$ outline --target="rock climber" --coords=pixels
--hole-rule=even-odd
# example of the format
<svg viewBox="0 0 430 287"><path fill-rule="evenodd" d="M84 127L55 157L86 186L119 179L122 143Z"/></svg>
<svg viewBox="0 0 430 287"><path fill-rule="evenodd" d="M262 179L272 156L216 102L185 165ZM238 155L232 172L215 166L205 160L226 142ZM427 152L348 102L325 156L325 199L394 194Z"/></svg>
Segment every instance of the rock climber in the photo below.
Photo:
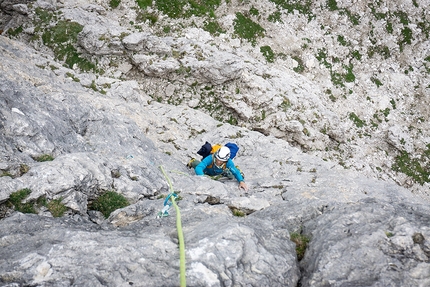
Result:
<svg viewBox="0 0 430 287"><path fill-rule="evenodd" d="M244 189L242 190L248 191L248 187L244 181L244 178L239 169L235 166L234 162L230 158L230 150L227 146L221 146L214 154L210 154L201 161L193 158L187 165L190 168L194 168L196 175L204 175L215 176L220 175L225 176L229 178L235 178L239 183L239 189Z"/></svg>

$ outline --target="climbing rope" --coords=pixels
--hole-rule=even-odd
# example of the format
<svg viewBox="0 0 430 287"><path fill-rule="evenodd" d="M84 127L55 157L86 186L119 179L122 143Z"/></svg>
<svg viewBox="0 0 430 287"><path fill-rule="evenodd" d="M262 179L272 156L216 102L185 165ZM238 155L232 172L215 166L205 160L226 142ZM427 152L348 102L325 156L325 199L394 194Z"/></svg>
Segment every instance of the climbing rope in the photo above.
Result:
<svg viewBox="0 0 430 287"><path fill-rule="evenodd" d="M180 262L180 287L186 287L185 264L185 249L183 233L182 229L181 216L179 208L176 203L175 199L177 198L177 195L173 189L173 186L169 178L164 170L163 166L160 166L160 168L169 185L170 193L164 201L164 206L162 210L158 213L158 217L164 217L169 215L168 212L169 209L172 204L172 202L176 212L176 224L178 235L179 244ZM168 200L171 199L171 202Z"/></svg>

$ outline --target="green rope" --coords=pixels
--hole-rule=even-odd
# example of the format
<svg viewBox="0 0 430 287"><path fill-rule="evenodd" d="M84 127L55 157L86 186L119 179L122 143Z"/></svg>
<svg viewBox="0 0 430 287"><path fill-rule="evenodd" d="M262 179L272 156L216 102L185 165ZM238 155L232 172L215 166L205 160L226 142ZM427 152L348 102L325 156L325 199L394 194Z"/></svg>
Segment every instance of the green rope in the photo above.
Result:
<svg viewBox="0 0 430 287"><path fill-rule="evenodd" d="M175 198L174 196L170 196L173 203L174 207L176 211L176 223L178 234L179 245L180 261L180 287L186 287L185 265L185 251L184 240L181 221L181 216L179 208L176 203ZM165 172L162 165L160 168L162 170L163 174L168 182L171 194L172 193L174 193L173 187L171 182L169 178Z"/></svg>

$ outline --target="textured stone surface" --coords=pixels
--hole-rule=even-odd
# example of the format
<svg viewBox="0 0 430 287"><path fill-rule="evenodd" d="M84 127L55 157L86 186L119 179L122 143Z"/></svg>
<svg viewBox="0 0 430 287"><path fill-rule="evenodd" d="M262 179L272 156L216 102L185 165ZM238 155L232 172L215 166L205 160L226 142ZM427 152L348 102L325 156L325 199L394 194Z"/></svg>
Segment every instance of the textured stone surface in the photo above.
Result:
<svg viewBox="0 0 430 287"><path fill-rule="evenodd" d="M136 19L135 1L121 1L120 9L111 9L107 3L84 3L73 1L49 2L3 1L0 27L5 30L27 23L19 42L0 36L0 237L0 284L6 286L179 286L179 252L174 209L170 208L170 217L156 218L170 189L161 166L178 194L185 240L187 286L427 286L430 272L429 211L425 185L407 190L396 183L408 183L408 179L378 167L390 167L395 150L417 151L428 142L428 128L421 121L415 122L421 133L408 128L416 115L402 115L413 107L418 107L420 118L429 114L425 100L400 96L391 101L397 95L425 91L420 85L427 80L420 67L427 41L417 42L414 38L415 60L408 44L402 53L394 51L394 58L353 62L357 81L346 86L354 92L342 101L342 89L333 87L313 52L328 47L328 55L340 57L349 53L334 37L349 30L348 38L364 56L370 46L357 45L369 23L374 23L374 34L384 35L384 22L373 22L367 6L355 5L348 8L362 17L359 28L350 30L344 14L322 11L312 22L297 14L284 14L282 23L264 23L268 36L256 47L238 39L230 39L235 10L223 3L217 12L225 12L222 24L227 33L216 37L196 27L187 27L176 37L156 33L156 27L146 26L143 33L128 25ZM106 70L102 75L65 68L39 42L27 42L44 52L38 52L25 44L34 31L30 11L36 7L61 11L64 19L80 23L84 28L77 39L81 50ZM205 141L216 143L237 142L241 148L235 162L244 173L250 191L243 193L234 180L219 181L197 176L184 166ZM45 207L36 214L24 214L14 211L8 202L10 195L23 187L32 190L27 202L44 195L48 200L61 199L68 209L63 217L55 219ZM109 189L126 196L131 205L115 211L106 219L101 213L88 209L91 201ZM277 52L301 51L308 70L301 75L292 71L301 64L289 55L268 64L258 48L267 43ZM360 131L349 119L350 111L369 122L375 112L390 107L390 112L374 131L368 126ZM311 238L304 259L298 263L290 235L293 231ZM263 13L274 12L274 4L263 1L253 4ZM384 79L384 85L377 90L369 75ZM54 161L38 162L36 157L48 154L54 157ZM420 12L409 3L404 6L410 16ZM220 104L233 113L224 114L212 111ZM226 124L229 114L238 118L238 126ZM312 42L310 50L302 49L303 37ZM405 74L402 60L415 68ZM380 37L384 44L397 42L392 38ZM246 217L235 217L232 211L242 211ZM224 120L220 122L198 109ZM332 69L343 72L341 64ZM325 89L332 89L332 98Z"/></svg>

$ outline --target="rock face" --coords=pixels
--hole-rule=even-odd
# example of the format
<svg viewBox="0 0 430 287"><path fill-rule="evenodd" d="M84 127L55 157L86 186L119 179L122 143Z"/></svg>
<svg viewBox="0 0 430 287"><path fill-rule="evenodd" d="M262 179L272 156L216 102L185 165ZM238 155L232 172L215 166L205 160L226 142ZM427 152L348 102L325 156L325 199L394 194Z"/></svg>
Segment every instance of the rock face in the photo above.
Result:
<svg viewBox="0 0 430 287"><path fill-rule="evenodd" d="M67 1L1 1L0 28L7 35L29 44L41 51L48 52L77 72L91 71L92 76L73 75L85 86L107 93L116 93L112 85L125 79L137 81L139 91L157 101L176 105L183 104L201 110L223 122L228 122L283 139L309 153L331 160L375 178L390 178L420 195L429 196L429 172L428 168L430 143L428 126L424 120L429 117L428 89L430 60L428 53L430 20L427 13L425 1L414 1L397 5L389 2L359 4L333 1L315 1L291 4L272 0L258 1L227 1L194 7L192 3L187 6L184 1L168 6L162 1L154 1L152 6L136 1L115 1L107 3L97 1L81 2Z"/></svg>
<svg viewBox="0 0 430 287"><path fill-rule="evenodd" d="M324 149L330 141L348 144L349 152L364 155L373 151L372 146L365 153L360 139L350 141L351 124L321 96L318 90L326 84L315 59L309 54L306 63L316 72L299 75L280 67L280 63L297 67L292 58L262 64L262 54L250 45L221 35L216 37L201 29L189 28L172 38L153 33L150 26L144 31L130 31L124 23L137 18L132 1L122 1L119 8L70 1L2 1L2 29L16 29L21 24L25 31L15 40L0 35L0 283L6 286L178 286L180 270L176 211L172 206L167 217L156 217L163 207L164 198L173 190L177 193L185 244L186 282L190 286L430 286L430 209L424 192L414 194L386 176L379 180L353 169L346 169L328 157L305 153L301 149ZM78 63L64 66L53 48L26 38L39 32L30 28L29 20L51 15L41 12L62 11L55 15L82 26L78 34L68 34L78 42L80 59L99 59L99 68L106 68L104 75L92 69L84 73ZM184 165L206 141L217 143L235 142L241 147L235 162L245 174L249 192L238 190L236 180L217 181L196 175ZM415 150L414 135L398 125L394 126L390 115L385 129L374 131L383 133L386 143L397 150L410 152ZM67 209L62 217L53 217L53 210L39 205L35 214L18 212L11 202L15 193L24 190L31 191L19 204L60 201ZM113 211L107 218L92 208L92 203L108 191L114 191L124 196L131 205ZM221 122L199 110L207 111L209 107L223 107L237 116L237 125ZM316 19L306 23L299 14L282 16L284 22L265 28L302 24L303 31L316 26ZM296 245L290 239L297 235L309 240L303 259L297 257ZM236 6L222 19L227 34L232 15L243 6ZM403 84L418 74L414 72L395 78ZM327 28L343 19L325 18ZM364 18L368 17L356 4L353 12ZM355 164L370 167L372 160L365 162L357 159ZM422 129L422 144L426 143L427 129ZM285 35L269 43L283 43ZM229 7L224 3L217 10L226 11ZM425 44L414 42L418 52ZM320 128L329 124L333 126L320 133ZM270 4L266 8L272 13L275 6ZM213 112L214 117L227 114ZM255 7L262 11L263 2ZM287 141L300 144L296 148ZM311 124L316 117L319 123Z"/></svg>

